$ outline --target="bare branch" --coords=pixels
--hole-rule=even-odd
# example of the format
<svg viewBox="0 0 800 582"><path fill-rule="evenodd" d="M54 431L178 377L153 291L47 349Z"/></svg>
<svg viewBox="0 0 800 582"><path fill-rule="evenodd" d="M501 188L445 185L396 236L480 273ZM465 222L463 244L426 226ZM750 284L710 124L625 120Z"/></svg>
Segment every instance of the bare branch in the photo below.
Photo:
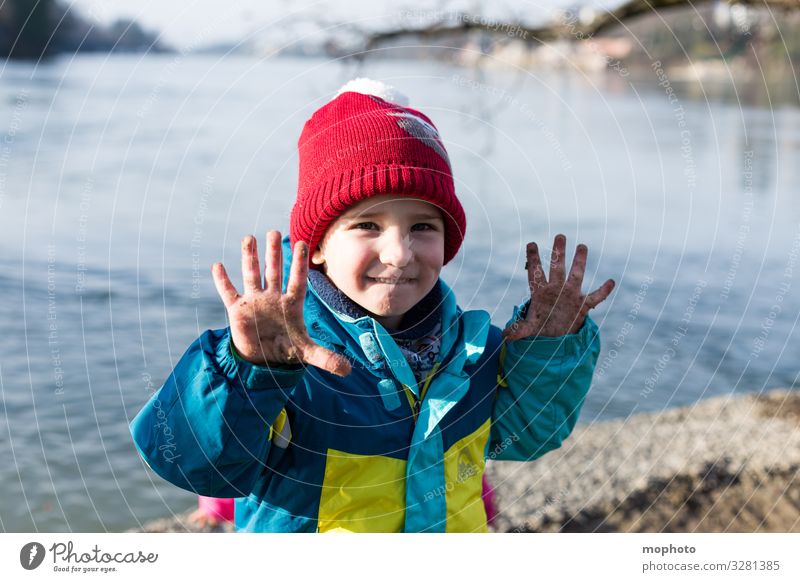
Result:
<svg viewBox="0 0 800 582"><path fill-rule="evenodd" d="M459 35L475 31L481 31L498 35L508 36L508 31L513 29L516 38L543 43L561 39L570 39L581 40L590 38L615 26L624 21L659 11L704 4L711 0L630 0L613 11L600 13L588 23L581 22L577 17L539 27L528 27L517 22L489 21L463 13L454 14L455 23L451 24L447 19L440 19L436 22L416 29L410 28L401 28L367 34L367 39L365 48L367 52L382 43L406 36L415 36L419 38L428 39L452 35ZM735 5L776 8L784 10L800 10L800 0L729 0L728 4Z"/></svg>

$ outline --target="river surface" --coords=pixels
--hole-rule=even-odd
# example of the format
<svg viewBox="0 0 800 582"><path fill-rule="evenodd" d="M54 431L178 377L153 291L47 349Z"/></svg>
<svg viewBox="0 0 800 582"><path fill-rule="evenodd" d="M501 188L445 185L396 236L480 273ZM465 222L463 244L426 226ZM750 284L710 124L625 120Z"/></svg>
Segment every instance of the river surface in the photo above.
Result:
<svg viewBox="0 0 800 582"><path fill-rule="evenodd" d="M800 243L800 109L790 104L767 109L731 99L699 100L674 83L674 97L654 74L634 81L615 73L589 76L573 71L478 73L446 64L396 60L367 62L362 69L321 60L162 55L65 57L41 64L4 63L0 75L0 355L0 529L7 531L117 531L193 506L193 496L161 480L145 467L132 444L127 425L151 394L157 390L190 342L204 330L226 325L208 268L222 259L238 279L239 241L244 234L286 229L297 180L296 142L304 121L346 80L357 75L378 77L398 86L438 125L452 159L458 193L470 222L462 253L442 272L465 309L487 309L498 326L507 323L513 305L525 300L524 244L533 239L548 253L555 233L566 233L570 250L580 241L590 248L585 290L594 289L611 276L619 285L609 300L592 313L602 330L602 353L580 421L588 423L684 405L720 394L755 392L797 384Z"/></svg>

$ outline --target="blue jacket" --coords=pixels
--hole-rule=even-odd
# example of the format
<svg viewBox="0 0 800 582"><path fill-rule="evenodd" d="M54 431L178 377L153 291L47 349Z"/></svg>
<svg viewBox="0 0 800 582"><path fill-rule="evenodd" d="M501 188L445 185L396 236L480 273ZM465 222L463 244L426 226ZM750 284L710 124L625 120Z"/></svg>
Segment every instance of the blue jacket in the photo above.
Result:
<svg viewBox="0 0 800 582"><path fill-rule="evenodd" d="M598 327L588 316L579 333L556 337L540 337L505 343L486 311L461 311L451 290L439 279L444 300L441 307L443 336L439 362L419 386L396 342L372 317L352 318L331 308L310 282L305 302L305 321L311 337L319 344L346 355L354 365L351 375L341 378L311 366L267 367L252 365L232 353L229 328L206 331L190 346L160 390L148 401L129 427L140 454L156 473L177 486L207 497L235 497L236 531L307 532L340 530L382 532L487 531L481 484L486 459L527 461L558 447L572 431L590 384L600 347ZM288 278L291 250L286 236L283 245L285 282ZM521 316L525 304L516 307L509 323Z"/></svg>

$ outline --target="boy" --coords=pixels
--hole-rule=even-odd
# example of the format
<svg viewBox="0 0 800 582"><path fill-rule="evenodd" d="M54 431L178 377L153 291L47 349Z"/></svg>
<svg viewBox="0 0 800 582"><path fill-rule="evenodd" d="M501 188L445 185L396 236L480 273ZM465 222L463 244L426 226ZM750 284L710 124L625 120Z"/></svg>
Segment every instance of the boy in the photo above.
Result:
<svg viewBox="0 0 800 582"><path fill-rule="evenodd" d="M216 287L227 309L230 327L203 333L186 352L167 381L132 422L131 431L141 455L158 474L178 486L210 497L236 497L236 531L423 531L487 531L481 488L485 459L532 460L557 447L571 432L590 384L600 345L597 326L586 314L608 296L615 283L610 280L587 297L580 293L588 249L579 244L569 275L565 271L565 236L556 236L548 282L535 243L528 244L527 267L532 299L517 308L502 334L484 311L462 311L438 273L460 248L467 222L456 195L448 155L429 117L402 104L399 97L379 98L357 83L347 85L307 121L299 141L300 179L288 238L275 231L268 233L263 283L255 238L245 237L242 247L243 294L237 292L221 263L211 267Z"/></svg>

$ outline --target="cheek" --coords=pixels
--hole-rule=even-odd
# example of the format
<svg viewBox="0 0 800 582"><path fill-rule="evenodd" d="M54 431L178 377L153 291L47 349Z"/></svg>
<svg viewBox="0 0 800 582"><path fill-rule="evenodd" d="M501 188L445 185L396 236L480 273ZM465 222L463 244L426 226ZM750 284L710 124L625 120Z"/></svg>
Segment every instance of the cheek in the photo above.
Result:
<svg viewBox="0 0 800 582"><path fill-rule="evenodd" d="M346 282L348 286L356 286L361 287L365 284L361 279L370 266L373 255L368 246L358 241L344 239L338 242L336 246L329 250L330 256L328 260L329 276L336 282Z"/></svg>
<svg viewBox="0 0 800 582"><path fill-rule="evenodd" d="M422 264L431 269L441 270L444 259L444 243L442 239L427 242L418 246L417 260Z"/></svg>

